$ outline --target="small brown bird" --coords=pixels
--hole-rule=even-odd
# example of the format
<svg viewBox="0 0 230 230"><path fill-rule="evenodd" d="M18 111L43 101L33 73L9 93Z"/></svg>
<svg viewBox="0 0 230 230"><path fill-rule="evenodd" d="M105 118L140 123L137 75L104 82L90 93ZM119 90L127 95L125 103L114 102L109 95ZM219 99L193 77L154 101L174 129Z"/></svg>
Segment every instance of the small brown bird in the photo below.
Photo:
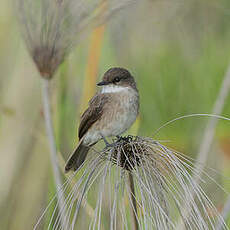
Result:
<svg viewBox="0 0 230 230"><path fill-rule="evenodd" d="M129 71L123 68L110 68L104 75L102 81L96 85L103 87L89 102L89 106L83 114L82 114L78 133L79 143L68 160L65 169L66 173L70 170L77 170L81 166L84 161L91 146L97 143L100 139L104 139L107 137L118 136L127 130L134 122L138 114L139 106L139 95L134 78L129 72Z"/></svg>

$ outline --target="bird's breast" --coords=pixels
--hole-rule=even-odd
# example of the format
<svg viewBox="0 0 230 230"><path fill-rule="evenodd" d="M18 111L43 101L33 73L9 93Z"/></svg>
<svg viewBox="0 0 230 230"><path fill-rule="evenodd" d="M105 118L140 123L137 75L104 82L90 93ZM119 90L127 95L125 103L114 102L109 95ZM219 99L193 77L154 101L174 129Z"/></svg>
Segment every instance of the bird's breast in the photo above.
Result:
<svg viewBox="0 0 230 230"><path fill-rule="evenodd" d="M97 142L101 138L101 134L102 136L107 137L119 135L126 131L135 121L138 114L139 106L139 97L138 93L133 89L128 89L118 92L108 93L109 99L103 107L103 111L102 115L92 126L86 134L84 143L88 144Z"/></svg>
<svg viewBox="0 0 230 230"><path fill-rule="evenodd" d="M110 136L119 135L127 130L133 123L136 119L138 112L139 104L139 100L137 92L132 89L128 89L115 93L111 93L109 98L110 98L108 102L104 108L103 115L98 123L98 124L102 129L105 135L106 136Z"/></svg>

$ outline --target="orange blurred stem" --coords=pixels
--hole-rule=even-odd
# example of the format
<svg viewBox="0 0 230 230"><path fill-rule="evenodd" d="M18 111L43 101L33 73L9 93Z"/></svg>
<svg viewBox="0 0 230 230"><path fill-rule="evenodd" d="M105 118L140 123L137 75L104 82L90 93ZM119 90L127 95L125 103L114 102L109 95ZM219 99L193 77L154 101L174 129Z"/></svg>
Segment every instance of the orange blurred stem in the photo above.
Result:
<svg viewBox="0 0 230 230"><path fill-rule="evenodd" d="M90 98L94 95L96 87L96 83L98 71L99 62L104 34L105 29L105 25L102 25L94 30L91 35L89 49L89 55L86 70L86 74L83 89L83 95L82 100L81 111L84 110L87 105Z"/></svg>

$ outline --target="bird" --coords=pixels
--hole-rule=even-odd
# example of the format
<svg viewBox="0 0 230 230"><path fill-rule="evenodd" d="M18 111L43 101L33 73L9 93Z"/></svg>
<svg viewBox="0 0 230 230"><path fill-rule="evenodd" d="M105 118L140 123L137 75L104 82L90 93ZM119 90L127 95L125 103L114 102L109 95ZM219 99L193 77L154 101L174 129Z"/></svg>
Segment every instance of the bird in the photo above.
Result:
<svg viewBox="0 0 230 230"><path fill-rule="evenodd" d="M102 88L93 96L93 97L89 102L89 106L81 116L78 134L79 141L77 146L67 161L65 168L66 173L71 170L75 171L82 165L86 158L88 152L92 146L102 139L104 140L106 145L109 143L106 140L107 137L117 136L118 137L128 129L135 121L139 112L139 94L134 77L131 74L127 69L119 67L114 67L107 70L104 74L101 82L96 85Z"/></svg>

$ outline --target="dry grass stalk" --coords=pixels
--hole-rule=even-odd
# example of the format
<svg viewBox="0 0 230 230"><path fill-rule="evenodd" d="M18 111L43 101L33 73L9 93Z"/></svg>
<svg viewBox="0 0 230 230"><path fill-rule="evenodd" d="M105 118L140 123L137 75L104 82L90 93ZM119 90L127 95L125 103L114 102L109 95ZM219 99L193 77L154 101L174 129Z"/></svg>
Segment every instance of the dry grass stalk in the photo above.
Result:
<svg viewBox="0 0 230 230"><path fill-rule="evenodd" d="M44 115L46 128L47 136L50 148L50 155L52 166L55 184L56 185L59 207L61 210L61 207L65 207L65 199L64 194L61 189L62 185L62 181L60 172L58 164L57 152L53 126L51 114L51 107L49 98L49 79L42 79L42 83L43 83L42 87L43 105ZM62 218L62 226L64 226L64 221ZM62 211L66 212L65 209Z"/></svg>
<svg viewBox="0 0 230 230"><path fill-rule="evenodd" d="M135 191L135 187L133 178L132 173L129 173L128 176L129 187L130 191L129 191L131 199L129 200L131 200L130 205L131 205L132 219L133 226L132 229L137 230L139 229L138 222L138 216L137 207Z"/></svg>

